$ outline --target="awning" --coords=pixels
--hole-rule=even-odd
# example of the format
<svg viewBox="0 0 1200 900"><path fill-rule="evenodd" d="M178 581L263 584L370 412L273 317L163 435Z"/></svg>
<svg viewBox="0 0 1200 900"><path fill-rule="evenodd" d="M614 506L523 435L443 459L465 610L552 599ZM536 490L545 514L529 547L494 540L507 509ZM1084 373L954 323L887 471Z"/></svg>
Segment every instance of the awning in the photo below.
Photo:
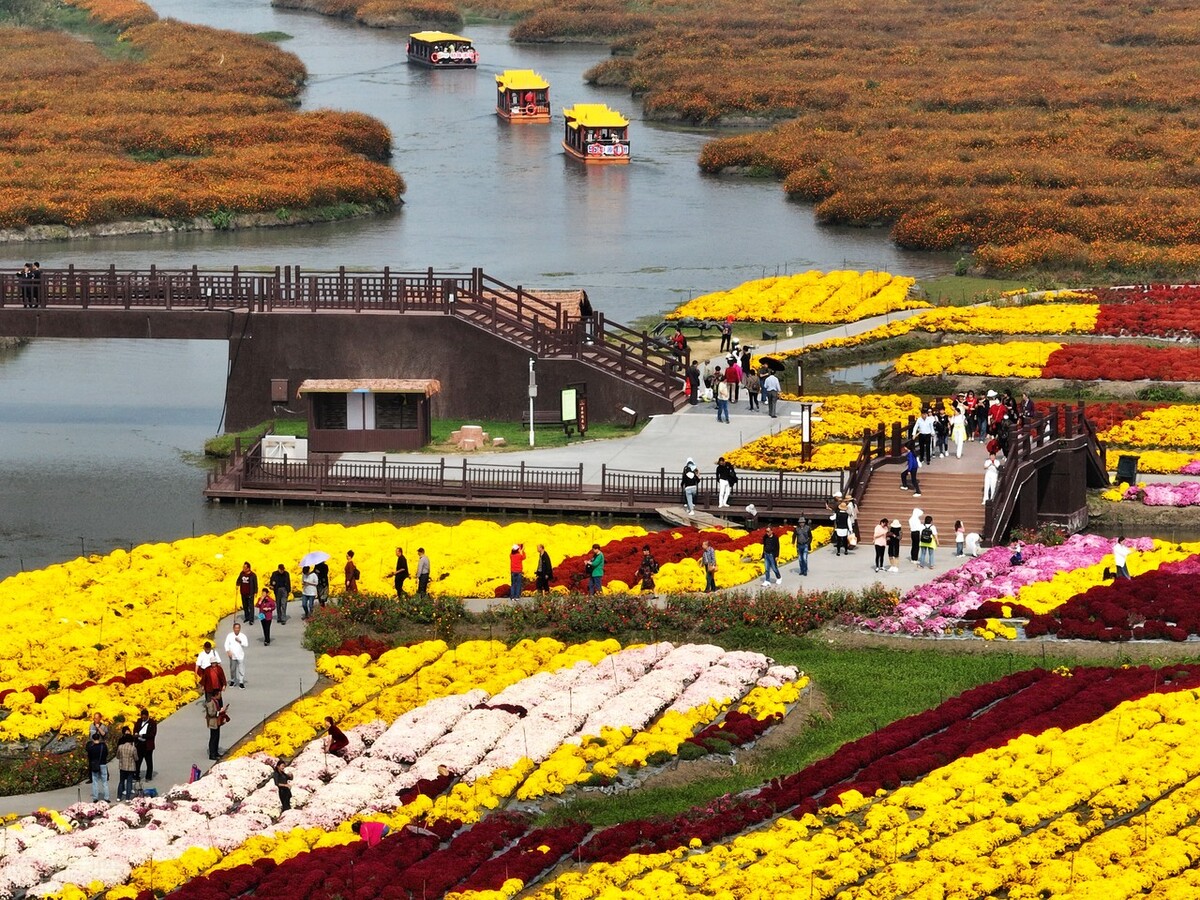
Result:
<svg viewBox="0 0 1200 900"><path fill-rule="evenodd" d="M298 390L298 394L317 393L336 393L347 394L351 393L422 394L428 398L440 392L440 382L435 379L377 379L310 379L303 381Z"/></svg>

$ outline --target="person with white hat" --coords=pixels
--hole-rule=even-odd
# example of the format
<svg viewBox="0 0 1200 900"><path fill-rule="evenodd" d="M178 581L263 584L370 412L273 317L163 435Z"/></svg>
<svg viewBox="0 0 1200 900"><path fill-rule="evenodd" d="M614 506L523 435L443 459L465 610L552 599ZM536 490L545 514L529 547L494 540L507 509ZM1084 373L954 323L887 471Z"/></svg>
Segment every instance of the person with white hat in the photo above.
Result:
<svg viewBox="0 0 1200 900"><path fill-rule="evenodd" d="M510 594L509 599L514 600L519 599L523 591L524 581L523 566L526 556L522 544L513 544L510 553Z"/></svg>
<svg viewBox="0 0 1200 900"><path fill-rule="evenodd" d="M897 519L893 519L890 525L887 536L888 572L895 573L899 571L898 562L900 556L901 540L901 522Z"/></svg>

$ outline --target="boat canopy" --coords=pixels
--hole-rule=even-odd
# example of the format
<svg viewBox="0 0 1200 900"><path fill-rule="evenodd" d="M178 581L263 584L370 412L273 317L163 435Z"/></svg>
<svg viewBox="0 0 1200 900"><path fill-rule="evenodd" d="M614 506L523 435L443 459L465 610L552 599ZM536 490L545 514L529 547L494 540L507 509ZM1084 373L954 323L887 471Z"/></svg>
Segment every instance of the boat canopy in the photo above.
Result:
<svg viewBox="0 0 1200 900"><path fill-rule="evenodd" d="M620 128L627 127L629 123L627 119L618 112L614 111L604 104L578 104L563 110L567 126L574 128L580 127L591 128Z"/></svg>
<svg viewBox="0 0 1200 900"><path fill-rule="evenodd" d="M414 40L424 43L431 43L452 41L453 42L460 42L468 44L472 43L471 39L460 35L437 31L427 31L423 32L413 33L408 36Z"/></svg>
<svg viewBox="0 0 1200 900"><path fill-rule="evenodd" d="M550 88L548 82L539 74L532 70L525 69L521 70L507 70L500 74L495 76L499 89L512 91L543 90Z"/></svg>

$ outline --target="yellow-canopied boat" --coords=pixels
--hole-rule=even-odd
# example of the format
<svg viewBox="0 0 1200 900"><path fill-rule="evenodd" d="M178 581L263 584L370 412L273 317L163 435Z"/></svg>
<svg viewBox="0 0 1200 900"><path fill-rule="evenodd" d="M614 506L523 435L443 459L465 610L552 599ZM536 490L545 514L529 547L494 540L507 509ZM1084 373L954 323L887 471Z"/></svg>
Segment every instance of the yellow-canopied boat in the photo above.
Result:
<svg viewBox="0 0 1200 900"><path fill-rule="evenodd" d="M549 84L541 75L531 70L507 70L496 76L497 88L497 113L501 119L511 123L549 123L551 116L549 101Z"/></svg>
<svg viewBox="0 0 1200 900"><path fill-rule="evenodd" d="M473 47L470 39L460 35L437 31L424 31L410 34L406 50L408 61L434 68L474 68L478 65L479 54Z"/></svg>
<svg viewBox="0 0 1200 900"><path fill-rule="evenodd" d="M568 154L587 163L626 163L630 162L629 122L624 116L603 104L577 104L564 110L565 121L565 133L562 145Z"/></svg>

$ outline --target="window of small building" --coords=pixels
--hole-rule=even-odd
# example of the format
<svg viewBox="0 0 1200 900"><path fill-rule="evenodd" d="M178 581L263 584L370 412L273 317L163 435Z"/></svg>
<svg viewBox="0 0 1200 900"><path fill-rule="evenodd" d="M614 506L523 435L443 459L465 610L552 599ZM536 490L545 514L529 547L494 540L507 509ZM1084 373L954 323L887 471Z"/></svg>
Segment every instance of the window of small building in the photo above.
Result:
<svg viewBox="0 0 1200 900"><path fill-rule="evenodd" d="M376 394L375 399L375 423L377 429L393 429L414 430L418 428L418 396L411 394Z"/></svg>
<svg viewBox="0 0 1200 900"><path fill-rule="evenodd" d="M337 393L316 393L311 395L311 401L314 405L313 412L314 425L317 429L346 430L348 426L346 395Z"/></svg>

